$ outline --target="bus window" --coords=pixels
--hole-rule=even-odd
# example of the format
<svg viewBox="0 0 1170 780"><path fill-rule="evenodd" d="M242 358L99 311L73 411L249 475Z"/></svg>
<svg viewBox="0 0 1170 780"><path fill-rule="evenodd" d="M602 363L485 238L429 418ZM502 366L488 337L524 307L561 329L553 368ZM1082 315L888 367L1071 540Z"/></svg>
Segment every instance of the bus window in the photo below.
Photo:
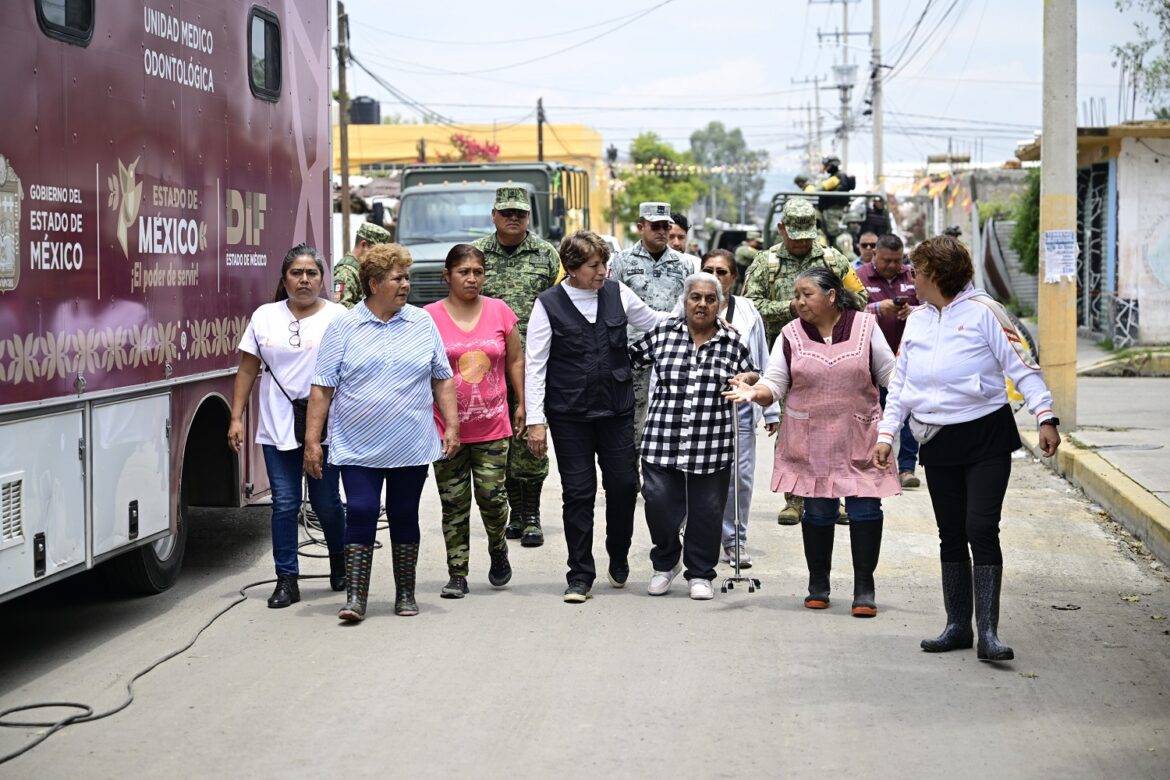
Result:
<svg viewBox="0 0 1170 780"><path fill-rule="evenodd" d="M94 10L94 0L34 0L39 27L50 37L80 46L87 46L92 37Z"/></svg>
<svg viewBox="0 0 1170 780"><path fill-rule="evenodd" d="M252 92L258 98L273 102L279 100L281 84L281 36L277 17L269 11L259 8L253 8L249 15L248 49L249 53L249 79Z"/></svg>

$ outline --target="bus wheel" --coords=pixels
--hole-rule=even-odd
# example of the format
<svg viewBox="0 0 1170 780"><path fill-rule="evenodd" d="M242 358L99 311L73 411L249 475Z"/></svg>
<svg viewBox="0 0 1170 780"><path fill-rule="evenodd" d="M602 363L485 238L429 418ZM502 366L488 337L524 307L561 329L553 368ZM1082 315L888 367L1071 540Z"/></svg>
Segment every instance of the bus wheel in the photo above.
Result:
<svg viewBox="0 0 1170 780"><path fill-rule="evenodd" d="M108 569L110 575L122 588L134 594L151 595L159 593L171 587L177 580L182 567L188 532L188 511L185 493L180 485L180 499L178 510L177 529L174 533L129 551L111 560Z"/></svg>

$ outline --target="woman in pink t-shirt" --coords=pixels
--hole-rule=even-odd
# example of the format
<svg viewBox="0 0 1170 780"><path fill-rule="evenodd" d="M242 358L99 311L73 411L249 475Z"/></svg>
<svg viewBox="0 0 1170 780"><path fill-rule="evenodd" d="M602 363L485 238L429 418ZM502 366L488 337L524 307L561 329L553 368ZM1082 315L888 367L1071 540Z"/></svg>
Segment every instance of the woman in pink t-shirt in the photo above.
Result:
<svg viewBox="0 0 1170 780"><path fill-rule="evenodd" d="M490 558L489 583L500 588L512 578L504 529L509 515L504 478L513 426L508 413L508 388L504 370L518 398L523 399L524 366L523 351L515 313L502 300L481 295L486 268L483 252L468 244L457 244L447 255L443 277L450 290L448 297L424 307L434 320L446 347L456 383L462 447L453 456L433 463L442 507L442 526L447 552L449 581L440 593L443 598L461 598L468 592L469 550L469 519L473 490L488 537ZM515 414L516 429L522 432L525 411L522 400ZM442 420L436 409L435 419L441 435L443 431Z"/></svg>

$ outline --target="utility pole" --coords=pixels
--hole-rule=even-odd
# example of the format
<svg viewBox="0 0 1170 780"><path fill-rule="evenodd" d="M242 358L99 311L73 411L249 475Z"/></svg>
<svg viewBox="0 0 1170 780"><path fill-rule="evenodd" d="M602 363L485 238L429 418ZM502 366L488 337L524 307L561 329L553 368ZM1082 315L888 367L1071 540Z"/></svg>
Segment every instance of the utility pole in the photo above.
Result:
<svg viewBox="0 0 1170 780"><path fill-rule="evenodd" d="M1043 106L1040 215L1040 286L1038 300L1038 324L1041 365L1054 400L1054 410L1066 430L1075 430L1077 409L1076 342L1076 275L1055 277L1056 269L1047 267L1057 258L1049 256L1048 247L1068 246L1076 230L1076 170L1077 148L1076 125L1076 0L1046 0L1043 6Z"/></svg>
<svg viewBox="0 0 1170 780"><path fill-rule="evenodd" d="M814 102L815 132L812 148L814 155L810 165L810 173L814 173L819 170L821 155L822 121L820 102L821 83L825 80L817 76L800 80L793 79L792 83L798 85L813 84Z"/></svg>
<svg viewBox="0 0 1170 780"><path fill-rule="evenodd" d="M348 21L343 2L337 1L337 33L338 37L337 52L338 63L340 156L342 232L341 247L344 255L350 252L350 216L351 208L349 186L348 119L349 103L347 91L346 70L348 55Z"/></svg>
<svg viewBox="0 0 1170 780"><path fill-rule="evenodd" d="M841 167L843 171L848 167L849 133L851 128L850 103L852 87L856 77L856 66L849 62L848 40L851 35L868 36L868 32L850 32L848 9L850 4L861 0L809 0L810 4L842 3L842 29L826 33L817 30L818 41L831 37L841 48L841 63L832 67L836 80L835 88L839 90L840 102L841 124L839 131Z"/></svg>
<svg viewBox="0 0 1170 780"><path fill-rule="evenodd" d="M880 0L872 0L871 44L872 48L871 75L871 99L873 151L873 187L878 192L884 192L884 174L883 165L884 161L883 136L881 40L880 31Z"/></svg>
<svg viewBox="0 0 1170 780"><path fill-rule="evenodd" d="M544 129L545 117L542 98L538 98L537 105L537 127L538 161L544 162Z"/></svg>

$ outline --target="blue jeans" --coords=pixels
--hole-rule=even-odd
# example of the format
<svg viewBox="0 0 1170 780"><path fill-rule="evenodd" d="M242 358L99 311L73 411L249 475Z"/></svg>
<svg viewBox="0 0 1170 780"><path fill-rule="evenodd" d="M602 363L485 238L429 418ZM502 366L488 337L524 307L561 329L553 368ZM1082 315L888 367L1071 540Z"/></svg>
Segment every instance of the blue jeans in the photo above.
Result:
<svg viewBox="0 0 1170 780"><path fill-rule="evenodd" d="M373 468L354 465L340 465L341 477L346 490L348 510L345 532L345 544L373 545L375 538L383 485L386 489L386 510L391 540L395 544L417 544L420 539L418 519L421 494L428 474L428 464L416 466L393 468Z"/></svg>
<svg viewBox="0 0 1170 780"><path fill-rule="evenodd" d="M748 521L753 492L754 480L756 438L754 412L751 404L743 404L740 411L738 433L738 463L732 474L732 479L739 482L739 544L746 544ZM726 548L732 547L735 540L735 514L736 508L734 494L735 486L734 482L729 487L722 523L722 545Z"/></svg>
<svg viewBox="0 0 1170 780"><path fill-rule="evenodd" d="M298 559L298 518L302 503L303 447L282 451L271 445L262 445L263 453L272 493L272 540L275 568L277 575L295 575L299 574ZM321 480L307 477L310 504L322 527L330 553L341 553L345 521L345 512L340 497L337 467L328 465L327 452Z"/></svg>
<svg viewBox="0 0 1170 780"><path fill-rule="evenodd" d="M912 434L907 420L901 427L899 447L897 458L899 473L905 472L914 473L919 449L919 444ZM884 410L887 393L886 388L880 388L880 404Z"/></svg>
<svg viewBox="0 0 1170 780"><path fill-rule="evenodd" d="M803 498L803 521L812 525L826 526L835 524L839 515L839 499L831 498L807 498ZM868 497L845 497L845 509L851 523L879 521L884 517L881 507L881 499Z"/></svg>

